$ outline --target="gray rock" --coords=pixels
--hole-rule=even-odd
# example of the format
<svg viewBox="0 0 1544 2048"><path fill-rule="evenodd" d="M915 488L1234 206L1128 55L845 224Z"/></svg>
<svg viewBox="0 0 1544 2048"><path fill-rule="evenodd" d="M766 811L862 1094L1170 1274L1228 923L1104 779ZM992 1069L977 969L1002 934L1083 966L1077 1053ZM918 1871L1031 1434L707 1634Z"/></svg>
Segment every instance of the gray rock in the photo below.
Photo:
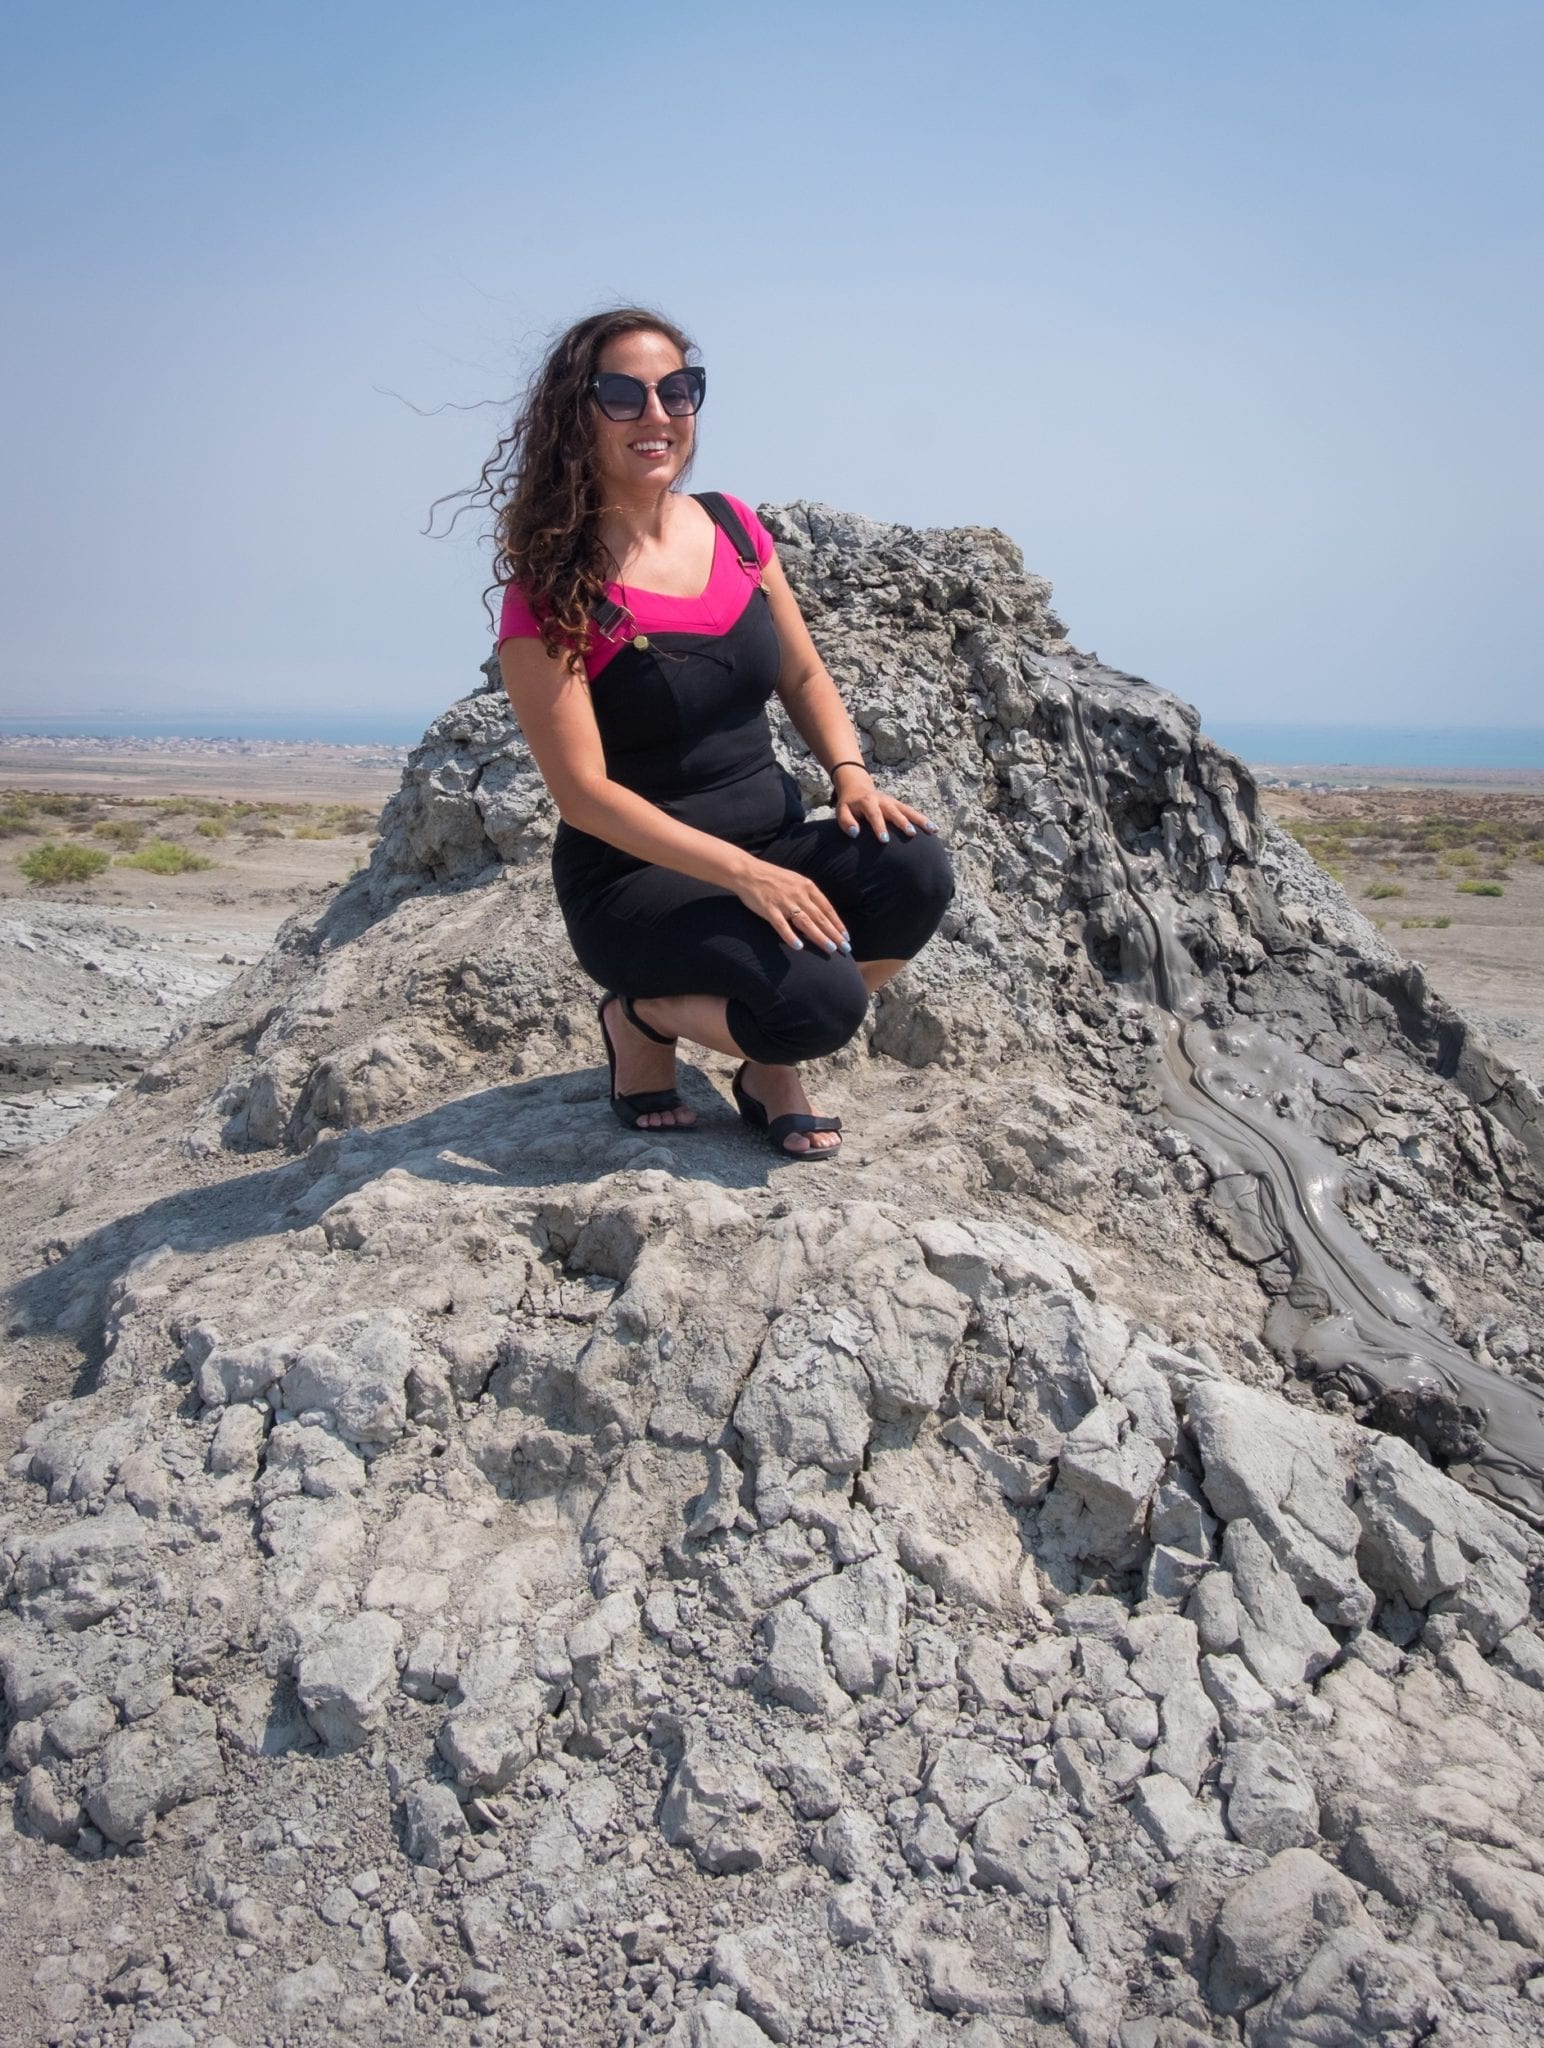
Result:
<svg viewBox="0 0 1544 2048"><path fill-rule="evenodd" d="M369 1451L385 1448L400 1436L407 1423L406 1381L414 1362L412 1335L404 1317L397 1311L374 1317L357 1317L334 1329L329 1343L307 1345L284 1374L281 1386L283 1405L297 1415L312 1410L328 1418L342 1438Z"/></svg>
<svg viewBox="0 0 1544 2048"><path fill-rule="evenodd" d="M904 1588L901 1572L891 1559L875 1555L831 1577L819 1580L803 1594L803 1604L824 1629L827 1653L839 1684L850 1694L860 1697L877 1691L894 1672L899 1653Z"/></svg>
<svg viewBox="0 0 1544 2048"><path fill-rule="evenodd" d="M1536 1953L1544 1950L1544 1874L1504 1864L1476 1850L1466 1850L1450 1859L1449 1871L1453 1884L1477 1918L1494 1921L1502 1937Z"/></svg>
<svg viewBox="0 0 1544 2048"><path fill-rule="evenodd" d="M339 1996L344 1988L342 1977L330 1963L317 1962L285 1974L276 1980L269 1997L270 2008L281 2018L290 2019L312 2007L325 2004Z"/></svg>
<svg viewBox="0 0 1544 2048"><path fill-rule="evenodd" d="M249 1475L255 1471L261 1455L266 1426L265 1411L249 1401L239 1401L227 1407L221 1416L211 1440L208 1456L208 1469L216 1476Z"/></svg>
<svg viewBox="0 0 1544 2048"><path fill-rule="evenodd" d="M671 1779L660 1809L660 1826L667 1842L687 1848L702 1868L713 1874L760 1869L765 1860L768 1844L762 1813L766 1799L765 1785L749 1756L731 1748L695 1740L688 1745Z"/></svg>
<svg viewBox="0 0 1544 2048"><path fill-rule="evenodd" d="M1503 1519L1418 1458L1412 1447L1393 1437L1373 1437L1363 1447L1356 1462L1357 1513L1363 1528L1362 1567L1377 1590L1400 1595L1412 1608L1424 1608L1458 1592L1483 1561L1501 1582L1518 1580L1527 1544ZM1527 1612L1525 1607L1504 1627L1502 1608L1481 1647L1488 1650Z"/></svg>
<svg viewBox="0 0 1544 2048"><path fill-rule="evenodd" d="M1219 1381L1198 1384L1189 1397L1186 1416L1203 1459L1206 1495L1215 1512L1227 1522L1245 1516L1262 1536L1298 1590L1324 1622L1357 1627L1371 1618L1374 1598L1354 1565L1362 1528L1350 1504L1352 1486L1329 1423L1255 1389Z"/></svg>
<svg viewBox="0 0 1544 2048"><path fill-rule="evenodd" d="M12 1578L11 1597L19 1613L54 1630L75 1631L89 1628L111 1616L127 1603L163 1599L170 1587L144 1522L131 1510L111 1510L31 1541L20 1552Z"/></svg>
<svg viewBox="0 0 1544 2048"><path fill-rule="evenodd" d="M813 1843L811 1853L815 1861L839 1879L847 1881L861 1879L871 1882L880 1875L883 1860L877 1824L860 1809L846 1806L826 1822Z"/></svg>
<svg viewBox="0 0 1544 2048"><path fill-rule="evenodd" d="M164 2018L142 2022L133 2027L128 2038L128 2048L195 2048L195 2037L176 2019Z"/></svg>
<svg viewBox="0 0 1544 2048"><path fill-rule="evenodd" d="M925 1799L938 1808L957 1836L968 1832L985 1810L1022 1786L1018 1772L998 1753L971 1739L952 1739L943 1743L924 1783Z"/></svg>
<svg viewBox="0 0 1544 2048"><path fill-rule="evenodd" d="M1178 1862L1199 1843L1213 1843L1223 1838L1223 1823L1215 1807L1196 1798L1181 1780L1157 1771L1139 1781L1134 1790L1131 1803L1133 1813L1167 1859Z"/></svg>
<svg viewBox="0 0 1544 2048"><path fill-rule="evenodd" d="M386 1924L388 1951L388 1966L392 1975L400 1980L409 1981L429 1966L433 1955L432 1945L415 1916L407 1910L397 1910L390 1915Z"/></svg>
<svg viewBox="0 0 1544 2048"><path fill-rule="evenodd" d="M1351 1927L1329 1936L1300 1976L1248 2015L1249 2048L1306 2048L1322 2042L1401 2044L1432 2038L1452 2010L1445 1987L1431 1969L1409 1949L1390 1945Z"/></svg>
<svg viewBox="0 0 1544 2048"><path fill-rule="evenodd" d="M1142 1550L1147 1508L1165 1465L1164 1453L1135 1427L1124 1404L1104 1402L1091 1409L1062 1442L1055 1486L1047 1508L1045 1526L1068 1544L1074 1556L1103 1559L1118 1567L1132 1562Z"/></svg>
<svg viewBox="0 0 1544 2048"><path fill-rule="evenodd" d="M200 1401L207 1407L251 1402L263 1396L281 1378L296 1356L296 1342L289 1337L275 1336L236 1346L221 1346L207 1352L195 1369L195 1385Z"/></svg>
<svg viewBox="0 0 1544 2048"><path fill-rule="evenodd" d="M333 1627L319 1644L303 1653L296 1668L296 1690L307 1721L331 1750L357 1749L383 1725L386 1704L397 1686L396 1654L402 1641L402 1628L394 1618L379 1612L365 1612Z"/></svg>
<svg viewBox="0 0 1544 2048"><path fill-rule="evenodd" d="M1217 1711L1223 1729L1231 1738L1259 1733L1264 1718L1275 1709L1275 1701L1254 1676L1241 1658L1231 1655L1203 1656L1200 1665L1201 1680Z"/></svg>
<svg viewBox="0 0 1544 2048"><path fill-rule="evenodd" d="M254 1895L247 1895L233 1902L227 1912L227 1928L232 1937L268 1946L280 1937L280 1926L272 1907L263 1899Z"/></svg>
<svg viewBox="0 0 1544 2048"><path fill-rule="evenodd" d="M147 1719L112 1734L98 1752L86 1785L84 1803L91 1821L107 1840L121 1846L149 1838L159 1817L190 1800L211 1796L223 1787L225 1774L216 1739L214 1713L200 1702L178 1696Z"/></svg>
<svg viewBox="0 0 1544 2048"><path fill-rule="evenodd" d="M770 1696L802 1714L830 1719L844 1708L847 1700L825 1667L822 1628L798 1601L790 1599L781 1602L768 1616L765 1625L767 1656L760 1678Z"/></svg>
<svg viewBox="0 0 1544 2048"><path fill-rule="evenodd" d="M64 1794L51 1773L39 1764L27 1771L21 1782L20 1793L22 1811L29 1825L48 1842L61 1845L74 1841L80 1832L81 1814L78 1802Z"/></svg>
<svg viewBox="0 0 1544 2048"><path fill-rule="evenodd" d="M832 1938L841 1948L865 1944L876 1937L877 1927L872 1897L864 1886L854 1884L838 1885L832 1892L827 1904L827 1923Z"/></svg>
<svg viewBox="0 0 1544 2048"><path fill-rule="evenodd" d="M1227 1821L1230 1832L1241 1842L1270 1854L1293 1847L1307 1847L1317 1840L1319 1829L1318 1804L1311 1787L1291 1752L1269 1737L1230 1741L1225 1750L1218 1780L1227 1797Z"/></svg>
<svg viewBox="0 0 1544 2048"><path fill-rule="evenodd" d="M1089 1874L1089 1852L1078 1830L1054 1808L1046 1793L1032 1787L1022 1787L985 1809L977 1820L971 1837L977 1885L1000 1885L1040 1906L1058 1897L1063 1883L1079 1883Z"/></svg>
<svg viewBox="0 0 1544 2048"><path fill-rule="evenodd" d="M1210 1654L1221 1654L1233 1650L1238 1644L1244 1619L1231 1572L1215 1571L1200 1579L1191 1594L1185 1611L1197 1628L1199 1649Z"/></svg>
<svg viewBox="0 0 1544 2048"><path fill-rule="evenodd" d="M511 1987L504 1978L488 1970L475 1967L464 1972L459 1982L458 1996L465 2000L477 2014L487 2015L499 2011L509 2000Z"/></svg>
<svg viewBox="0 0 1544 2048"><path fill-rule="evenodd" d="M748 2016L710 1997L679 2017L665 2040L667 2048L763 2048L769 2037Z"/></svg>
<svg viewBox="0 0 1544 2048"><path fill-rule="evenodd" d="M509 1682L490 1697L470 1700L445 1717L437 1737L437 1749L455 1773L457 1784L464 1790L490 1794L507 1787L536 1756L540 1726L559 1701L558 1687L537 1678L523 1678Z"/></svg>
<svg viewBox="0 0 1544 2048"><path fill-rule="evenodd" d="M1351 1884L1309 1849L1286 1849L1229 1893L1217 1921L1215 1955L1209 1979L1210 2000L1223 2014L1241 2012L1281 1986L1295 1981L1326 1938L1348 1928L1370 1938L1375 1931Z"/></svg>
<svg viewBox="0 0 1544 2048"><path fill-rule="evenodd" d="M1496 1651L1496 1663L1512 1676L1540 1690L1544 1690L1544 1642L1534 1628L1524 1625L1502 1636Z"/></svg>
<svg viewBox="0 0 1544 2048"><path fill-rule="evenodd" d="M788 1794L797 1812L807 1820L824 1820L836 1812L841 1802L841 1784L825 1743L819 1737L790 1733L782 1737L780 1743L780 1764L786 1777Z"/></svg>
<svg viewBox="0 0 1544 2048"><path fill-rule="evenodd" d="M1210 1766L1219 1729L1217 1712L1198 1678L1171 1686L1160 1701L1160 1739L1152 1753L1152 1768L1175 1777L1196 1793Z"/></svg>
<svg viewBox="0 0 1544 2048"><path fill-rule="evenodd" d="M460 1844L469 1834L468 1824L460 1803L450 1787L441 1783L420 1780L408 1789L404 1803L404 1849L409 1859L415 1863L443 1870L453 1861Z"/></svg>
<svg viewBox="0 0 1544 2048"><path fill-rule="evenodd" d="M87 1756L99 1747L118 1725L118 1717L110 1701L101 1693L86 1693L78 1696L66 1704L55 1708L45 1715L43 1725L49 1745L62 1758L73 1760Z"/></svg>
<svg viewBox="0 0 1544 2048"><path fill-rule="evenodd" d="M1240 1653L1261 1684L1274 1693L1285 1693L1327 1668L1339 1653L1337 1640L1303 1602L1285 1571L1278 1565L1267 1544L1246 1518L1231 1521L1224 1535L1223 1556L1232 1575L1240 1609Z"/></svg>
<svg viewBox="0 0 1544 2048"><path fill-rule="evenodd" d="M61 1658L29 1642L0 1643L0 1671L4 1677L6 1701L15 1723L37 1719L57 1704L74 1697L82 1688L72 1666Z"/></svg>
<svg viewBox="0 0 1544 2048"><path fill-rule="evenodd" d="M1393 1832L1369 1823L1352 1828L1341 1849L1341 1862L1348 1875L1400 1907L1413 1908L1429 1895L1432 1875L1416 1849Z"/></svg>
<svg viewBox="0 0 1544 2048"><path fill-rule="evenodd" d="M781 2044L799 2039L803 2016L802 1980L796 1956L791 1955L785 1933L774 1925L764 1924L718 1937L709 1957L709 1980L733 1989L739 2009L755 2023L765 2037Z"/></svg>
<svg viewBox="0 0 1544 2048"><path fill-rule="evenodd" d="M1003 2015L1024 2013L1027 2006L1027 1994L1020 1985L991 1979L972 1948L963 1941L925 1940L918 1945L918 1958L923 1968L929 2000L938 2010L953 2015Z"/></svg>
<svg viewBox="0 0 1544 2048"><path fill-rule="evenodd" d="M1192 1620L1169 1614L1138 1615L1126 1621L1122 1631L1124 1645L1131 1659L1130 1677L1152 1699L1161 1701L1172 1690L1198 1684L1198 1633Z"/></svg>

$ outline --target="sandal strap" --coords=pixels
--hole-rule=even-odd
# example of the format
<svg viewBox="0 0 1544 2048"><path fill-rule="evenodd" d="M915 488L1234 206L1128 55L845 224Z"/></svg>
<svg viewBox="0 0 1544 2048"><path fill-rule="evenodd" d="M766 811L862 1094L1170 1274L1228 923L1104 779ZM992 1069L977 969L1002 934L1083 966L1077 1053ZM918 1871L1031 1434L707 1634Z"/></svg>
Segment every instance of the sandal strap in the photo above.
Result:
<svg viewBox="0 0 1544 2048"><path fill-rule="evenodd" d="M613 1096L613 1101L635 1114L648 1114L684 1106L678 1092L672 1089Z"/></svg>
<svg viewBox="0 0 1544 2048"><path fill-rule="evenodd" d="M619 998L624 1014L631 1025L644 1036L656 1043L673 1047L678 1042L676 1037L663 1034L654 1029L637 1015L632 998L624 995Z"/></svg>
<svg viewBox="0 0 1544 2048"><path fill-rule="evenodd" d="M821 1117L806 1114L790 1113L772 1120L767 1127L769 1141L779 1149L784 1149L784 1142L788 1136L798 1133L841 1132L841 1118Z"/></svg>

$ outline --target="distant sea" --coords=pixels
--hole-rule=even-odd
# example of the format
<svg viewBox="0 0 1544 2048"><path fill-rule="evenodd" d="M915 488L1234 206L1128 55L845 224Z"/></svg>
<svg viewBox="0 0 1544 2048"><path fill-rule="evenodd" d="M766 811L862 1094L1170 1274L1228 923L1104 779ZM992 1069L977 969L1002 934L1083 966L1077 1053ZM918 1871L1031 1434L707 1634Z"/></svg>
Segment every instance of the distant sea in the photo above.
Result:
<svg viewBox="0 0 1544 2048"><path fill-rule="evenodd" d="M1544 727L1429 726L1326 724L1281 724L1222 720L1202 722L1211 739L1254 766L1376 767L1417 770L1505 770L1544 771Z"/></svg>
<svg viewBox="0 0 1544 2048"><path fill-rule="evenodd" d="M1219 744L1256 766L1544 771L1544 727L1287 724L1205 720L1205 731ZM229 711L197 715L182 713L140 717L103 713L36 717L0 715L0 735L38 735L74 739L230 739L342 745L414 746L443 705L418 713L308 715L294 713Z"/></svg>

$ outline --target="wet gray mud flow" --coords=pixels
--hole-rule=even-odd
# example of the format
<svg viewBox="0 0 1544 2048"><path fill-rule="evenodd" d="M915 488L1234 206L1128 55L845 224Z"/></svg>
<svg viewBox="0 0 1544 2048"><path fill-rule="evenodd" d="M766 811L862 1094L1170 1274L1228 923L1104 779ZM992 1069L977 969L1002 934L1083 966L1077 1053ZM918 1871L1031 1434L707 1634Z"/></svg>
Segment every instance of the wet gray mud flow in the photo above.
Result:
<svg viewBox="0 0 1544 2048"><path fill-rule="evenodd" d="M1203 1015L1206 997L1166 908L1147 893L1112 824L1105 779L1075 690L1065 697L1066 736L1086 775L1093 817L1101 821L1092 841L1105 893L1121 898L1121 980L1161 1012L1157 1081L1167 1115L1191 1142L1214 1179L1213 1200L1229 1210L1236 1243L1259 1268L1277 1260L1287 1279L1267 1315L1266 1338L1283 1363L1364 1403L1385 1399L1414 1408L1432 1404L1446 1417L1445 1463L1451 1475L1538 1527L1544 1527L1544 1404L1529 1389L1478 1363L1437 1329L1418 1291L1359 1236L1342 1204L1344 1171L1337 1156L1294 1110L1312 1102L1312 1078L1329 1070L1254 1021L1233 1020L1214 1028Z"/></svg>

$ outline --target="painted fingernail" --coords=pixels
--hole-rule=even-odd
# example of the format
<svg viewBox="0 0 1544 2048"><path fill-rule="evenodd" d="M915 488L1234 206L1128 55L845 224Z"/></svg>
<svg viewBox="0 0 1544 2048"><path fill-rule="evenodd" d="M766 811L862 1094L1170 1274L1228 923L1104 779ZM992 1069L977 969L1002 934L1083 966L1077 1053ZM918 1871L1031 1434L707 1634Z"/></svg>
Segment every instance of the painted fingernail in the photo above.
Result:
<svg viewBox="0 0 1544 2048"><path fill-rule="evenodd" d="M908 821L903 828L908 836L914 836L916 828Z"/></svg>
<svg viewBox="0 0 1544 2048"><path fill-rule="evenodd" d="M852 947L850 941L844 940L839 949L842 953L850 955L852 951Z"/></svg>
<svg viewBox="0 0 1544 2048"><path fill-rule="evenodd" d="M857 837L859 832L859 827L855 824L845 827L848 837Z"/></svg>
<svg viewBox="0 0 1544 2048"><path fill-rule="evenodd" d="M828 953L834 954L838 949L836 943L828 940L823 943Z"/></svg>
<svg viewBox="0 0 1544 2048"><path fill-rule="evenodd" d="M879 835L881 843L889 843L889 835L888 831L881 831Z"/></svg>
<svg viewBox="0 0 1544 2048"><path fill-rule="evenodd" d="M796 936L792 939L791 944L794 949L799 950L803 950L803 941Z"/></svg>

